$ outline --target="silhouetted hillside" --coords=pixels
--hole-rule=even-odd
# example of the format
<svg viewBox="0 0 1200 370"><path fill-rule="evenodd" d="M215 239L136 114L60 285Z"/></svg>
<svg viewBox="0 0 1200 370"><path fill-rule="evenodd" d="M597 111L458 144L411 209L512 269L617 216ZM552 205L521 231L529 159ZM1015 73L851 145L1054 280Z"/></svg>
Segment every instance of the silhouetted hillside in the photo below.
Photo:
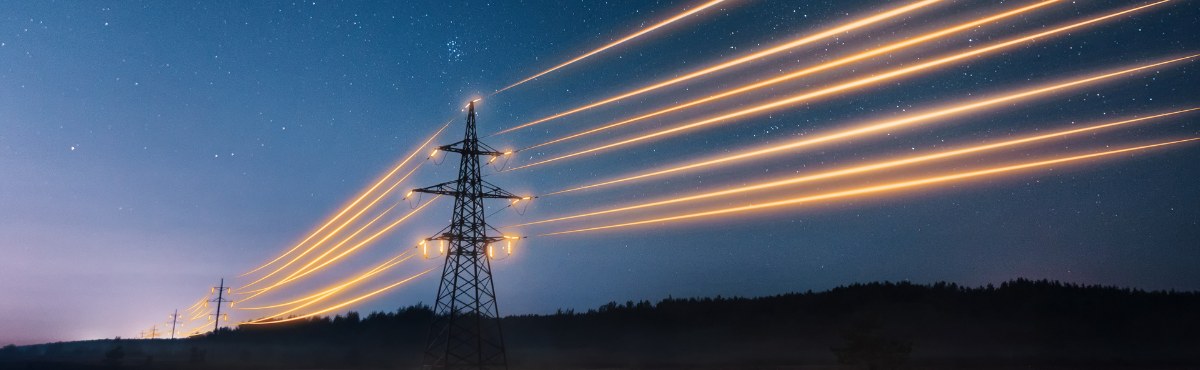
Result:
<svg viewBox="0 0 1200 370"><path fill-rule="evenodd" d="M977 368L981 369L1040 368L1200 368L1200 295L1195 293L1153 292L1105 287L1088 287L1043 281L1016 280L996 287L967 288L943 283L928 286L903 283L858 284L822 292L809 292L757 298L666 299L659 302L614 302L586 312L563 311L552 315L509 316L502 320L512 369L669 368L851 369L856 368ZM137 340L72 342L0 349L0 367L34 368L75 364L80 368L307 368L416 368L432 313L428 307L418 306L362 316L357 313L267 326L246 326L188 340Z"/></svg>

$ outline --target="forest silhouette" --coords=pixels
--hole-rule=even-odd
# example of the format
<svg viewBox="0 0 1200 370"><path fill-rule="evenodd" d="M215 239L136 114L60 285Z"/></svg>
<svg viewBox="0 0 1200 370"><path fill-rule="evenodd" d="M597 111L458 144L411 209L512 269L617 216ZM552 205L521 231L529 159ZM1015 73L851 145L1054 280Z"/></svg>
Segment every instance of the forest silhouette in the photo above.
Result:
<svg viewBox="0 0 1200 370"><path fill-rule="evenodd" d="M1195 292L1149 291L1020 279L993 286L968 288L951 283L924 285L901 283L856 284L824 291L761 297L668 298L660 301L614 302L582 312L563 310L553 314L507 316L502 321L511 369L744 369L875 369L1144 368L1179 369L1200 367L1200 296ZM0 348L0 368L60 368L203 369L212 368L301 369L418 368L432 312L427 305L415 305L395 311L313 318L284 323L227 328L201 337L178 340L102 340Z"/></svg>

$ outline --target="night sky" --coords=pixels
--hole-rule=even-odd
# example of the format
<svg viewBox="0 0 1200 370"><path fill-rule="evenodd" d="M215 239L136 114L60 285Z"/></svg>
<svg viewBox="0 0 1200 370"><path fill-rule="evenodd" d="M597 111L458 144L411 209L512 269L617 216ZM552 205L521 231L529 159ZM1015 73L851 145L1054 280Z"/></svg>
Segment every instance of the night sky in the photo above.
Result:
<svg viewBox="0 0 1200 370"><path fill-rule="evenodd" d="M700 3L696 1L462 1L318 2L98 2L0 1L0 257L0 344L134 336L202 297L222 278L245 285L241 274L279 255L405 156L451 117L455 122L435 143L460 141L465 103ZM701 296L760 296L881 280L984 285L1021 277L1150 289L1200 290L1200 145L1192 144L909 191L657 225L521 240L514 255L494 262L501 314L549 313L559 308L587 309L612 301ZM1200 52L1200 6L1178 0L1127 16L899 79L676 135L526 169L490 175L486 179L517 194L540 194L1013 91ZM739 185L871 161L1200 106L1197 61L1186 61L965 115L725 167L537 199L520 214L508 208L489 220L501 226ZM479 130L485 135L882 11L877 2L733 0L479 102ZM499 149L515 149L1033 2L949 2L662 90L483 141ZM842 81L846 81L1134 6L1121 0L1061 3L931 42L738 97L572 141L516 153L509 167L592 147ZM706 202L505 231L528 235L757 202L854 186L1076 153L1200 136L1196 112L896 171L734 196ZM407 248L447 224L451 202L443 199L364 251L259 303L274 303L339 281ZM429 275L351 308L363 312L432 302L438 279ZM454 178L457 156L424 164L403 190ZM365 292L441 264L440 259L412 259L354 292ZM401 190L385 204L409 212ZM255 318L256 313L234 310L234 321Z"/></svg>

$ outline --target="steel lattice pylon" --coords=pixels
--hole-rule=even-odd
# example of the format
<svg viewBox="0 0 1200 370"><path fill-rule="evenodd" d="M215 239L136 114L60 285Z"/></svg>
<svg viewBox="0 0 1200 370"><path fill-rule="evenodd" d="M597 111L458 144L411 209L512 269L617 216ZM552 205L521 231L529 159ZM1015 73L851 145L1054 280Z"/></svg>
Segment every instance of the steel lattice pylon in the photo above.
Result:
<svg viewBox="0 0 1200 370"><path fill-rule="evenodd" d="M465 137L462 141L437 148L442 151L459 153L461 157L458 179L413 191L425 193L453 196L455 200L451 224L429 240L445 240L448 246L434 309L435 316L430 331L425 356L425 367L432 369L507 369L507 361L488 253L489 245L504 240L504 236L489 236L487 231L494 230L485 221L484 198L522 199L482 180L480 173L480 156L500 156L505 154L478 142L473 101L468 106Z"/></svg>

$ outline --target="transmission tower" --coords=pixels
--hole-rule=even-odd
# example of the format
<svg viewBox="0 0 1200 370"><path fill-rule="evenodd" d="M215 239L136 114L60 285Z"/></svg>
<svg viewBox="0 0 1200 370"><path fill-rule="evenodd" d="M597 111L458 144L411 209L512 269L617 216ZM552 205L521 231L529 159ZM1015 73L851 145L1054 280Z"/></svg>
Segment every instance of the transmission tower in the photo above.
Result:
<svg viewBox="0 0 1200 370"><path fill-rule="evenodd" d="M170 337L171 339L175 339L176 329L179 319L178 310L177 308L171 316L170 314L171 322L171 332Z"/></svg>
<svg viewBox="0 0 1200 370"><path fill-rule="evenodd" d="M491 244L505 240L504 236L489 236L487 231L495 229L486 224L483 200L487 198L518 200L523 199L480 179L480 156L500 157L505 154L478 141L473 100L468 106L465 135L462 141L438 147L440 151L460 153L459 179L412 191L424 193L454 196L455 202L450 225L428 240L445 240L448 246L434 309L435 317L430 329L424 364L428 369L507 369L507 361L488 253Z"/></svg>
<svg viewBox="0 0 1200 370"><path fill-rule="evenodd" d="M209 301L210 302L216 302L216 309L214 317L214 334L218 329L220 324L221 318L221 309L222 303L227 302L233 302L230 300L223 298L223 294L231 287L226 287L223 282L223 278L221 278L219 287L213 287L215 295L216 293L218 297Z"/></svg>

